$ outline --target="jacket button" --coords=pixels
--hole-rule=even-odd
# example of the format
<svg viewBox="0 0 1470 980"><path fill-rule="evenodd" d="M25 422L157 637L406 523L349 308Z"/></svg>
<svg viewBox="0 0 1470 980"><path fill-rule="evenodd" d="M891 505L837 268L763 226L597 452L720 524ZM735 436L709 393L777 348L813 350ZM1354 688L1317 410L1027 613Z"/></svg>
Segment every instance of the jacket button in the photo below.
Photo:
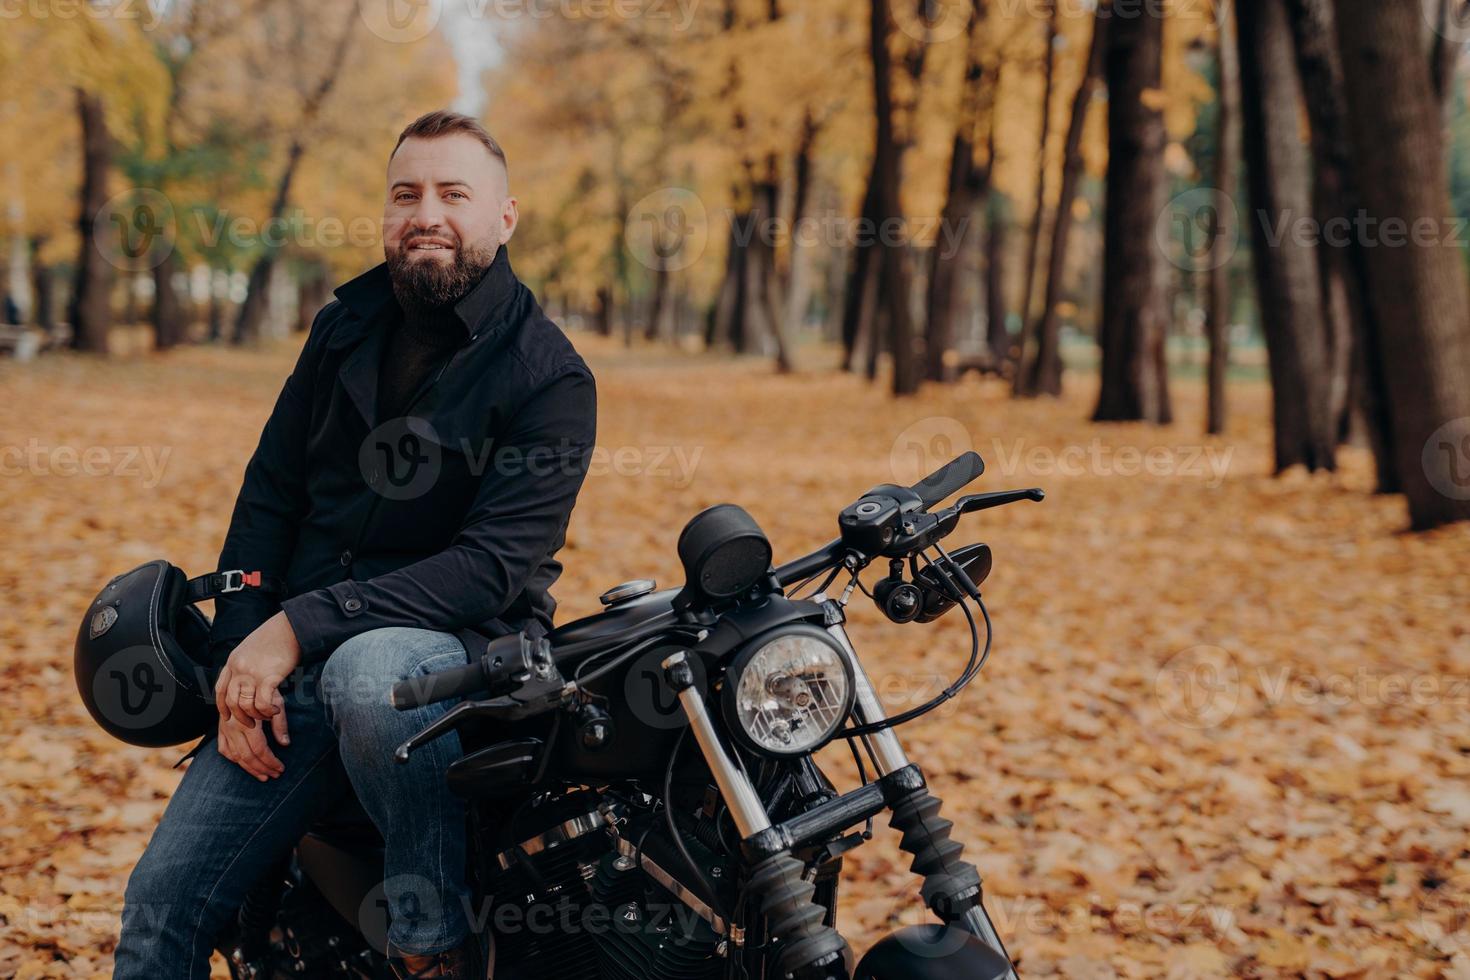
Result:
<svg viewBox="0 0 1470 980"><path fill-rule="evenodd" d="M344 550L340 557L340 564L344 567L349 566L352 562L353 556L350 550Z"/></svg>
<svg viewBox="0 0 1470 980"><path fill-rule="evenodd" d="M357 612L361 607L361 601L355 598L349 598L344 603L344 609L348 612Z"/></svg>

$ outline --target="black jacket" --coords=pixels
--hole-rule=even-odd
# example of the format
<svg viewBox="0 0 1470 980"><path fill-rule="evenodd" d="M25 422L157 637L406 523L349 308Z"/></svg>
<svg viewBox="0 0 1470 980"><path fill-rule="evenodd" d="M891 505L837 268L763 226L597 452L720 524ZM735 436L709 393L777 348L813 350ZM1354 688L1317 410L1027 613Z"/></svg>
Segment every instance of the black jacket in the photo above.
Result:
<svg viewBox="0 0 1470 980"><path fill-rule="evenodd" d="M281 602L249 589L217 599L210 655L218 668L238 642L282 607L295 632L306 665L323 660L347 638L378 627L409 626L456 632L469 643L523 629L548 630L555 606L548 590L562 570L556 559L595 441L595 379L572 345L515 276L503 246L482 281L456 305L466 340L421 386L401 418L378 419L374 396L385 336L400 314L384 264L341 286L316 320L247 466L218 567L263 571L285 580L287 597Z"/></svg>

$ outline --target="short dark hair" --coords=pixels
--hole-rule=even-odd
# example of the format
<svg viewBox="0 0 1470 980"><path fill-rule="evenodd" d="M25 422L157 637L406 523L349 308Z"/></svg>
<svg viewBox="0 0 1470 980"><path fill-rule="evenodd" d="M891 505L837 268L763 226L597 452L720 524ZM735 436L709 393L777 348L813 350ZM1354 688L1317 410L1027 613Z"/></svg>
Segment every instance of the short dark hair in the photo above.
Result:
<svg viewBox="0 0 1470 980"><path fill-rule="evenodd" d="M477 120L470 116L448 110L436 110L420 116L406 127L399 136L390 159L407 138L433 139L457 133L465 133L474 137L508 170L506 155L499 144Z"/></svg>

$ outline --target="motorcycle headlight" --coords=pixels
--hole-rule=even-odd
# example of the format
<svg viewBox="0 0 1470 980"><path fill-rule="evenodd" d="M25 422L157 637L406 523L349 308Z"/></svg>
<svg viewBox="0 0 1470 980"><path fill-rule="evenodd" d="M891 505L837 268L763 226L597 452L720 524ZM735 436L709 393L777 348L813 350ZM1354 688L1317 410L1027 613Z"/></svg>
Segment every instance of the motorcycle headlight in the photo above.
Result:
<svg viewBox="0 0 1470 980"><path fill-rule="evenodd" d="M781 628L767 637L758 637L736 655L725 675L723 703L727 721L738 738L752 750L773 756L796 756L814 751L831 738L852 708L854 685L850 664L834 640L817 627L800 624Z"/></svg>

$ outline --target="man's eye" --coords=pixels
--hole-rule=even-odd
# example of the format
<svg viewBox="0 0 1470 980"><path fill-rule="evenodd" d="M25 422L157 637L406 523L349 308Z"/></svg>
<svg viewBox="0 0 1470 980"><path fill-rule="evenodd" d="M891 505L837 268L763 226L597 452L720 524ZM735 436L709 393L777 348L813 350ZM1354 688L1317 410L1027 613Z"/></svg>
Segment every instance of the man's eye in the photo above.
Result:
<svg viewBox="0 0 1470 980"><path fill-rule="evenodd" d="M447 196L460 198L467 199L467 195L462 192L458 191L450 191Z"/></svg>

